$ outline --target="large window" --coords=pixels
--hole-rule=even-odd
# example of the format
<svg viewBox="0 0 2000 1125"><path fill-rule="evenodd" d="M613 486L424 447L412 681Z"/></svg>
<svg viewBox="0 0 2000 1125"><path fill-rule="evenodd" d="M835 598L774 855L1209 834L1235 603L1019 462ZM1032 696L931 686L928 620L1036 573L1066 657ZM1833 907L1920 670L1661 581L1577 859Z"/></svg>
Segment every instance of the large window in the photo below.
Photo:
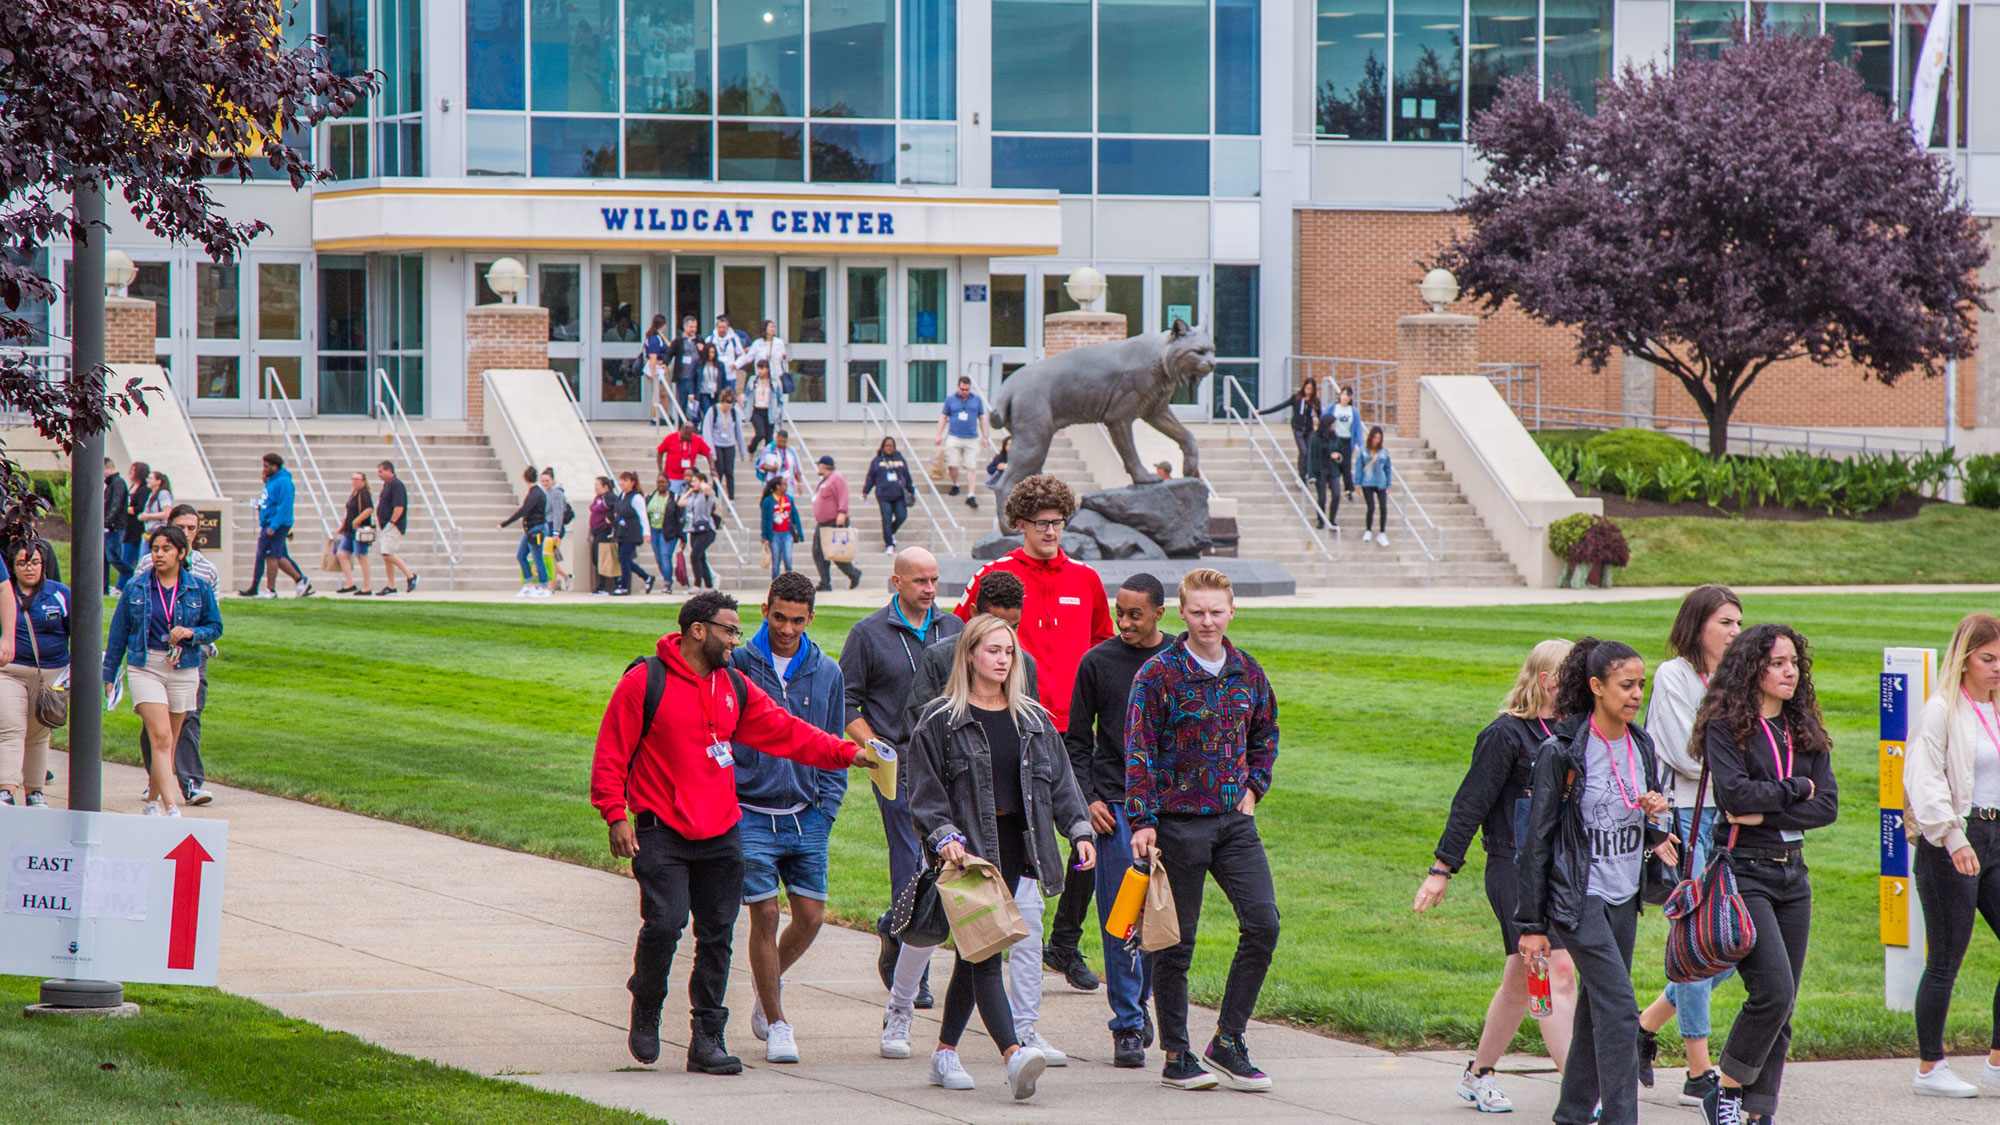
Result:
<svg viewBox="0 0 2000 1125"><path fill-rule="evenodd" d="M327 125L327 166L338 179L421 176L423 172L421 115L424 107L422 33L422 0L319 0L315 10L311 0L293 3L285 36L292 43L307 24L326 37L329 58L336 73L350 76L378 70L382 78L377 94L359 100L342 119ZM468 36L469 57L484 59L494 57L494 45L505 41L505 29L492 26L490 13L478 10L483 0L469 0L468 15L477 21ZM505 100L508 92L471 85L473 95ZM504 87L506 66L498 66L496 81ZM254 164L269 176L268 162L259 160ZM287 137L289 144L304 139Z"/></svg>
<svg viewBox="0 0 2000 1125"><path fill-rule="evenodd" d="M1504 79L1516 76L1534 77L1545 94L1562 88L1587 111L1595 109L1595 81L1610 74L1613 0L1470 0L1463 7L1455 0L1317 0L1315 103L1317 135L1329 139L1459 142L1469 119L1492 104Z"/></svg>
<svg viewBox="0 0 2000 1125"><path fill-rule="evenodd" d="M682 180L953 184L957 182L956 0L462 0L466 4L468 85L467 174ZM340 143L334 155L350 165L367 160L366 137ZM381 5L418 0L372 0Z"/></svg>
<svg viewBox="0 0 2000 1125"><path fill-rule="evenodd" d="M1206 134L1209 130L1209 94L1210 14L1207 0L1099 0L1098 29L1098 130L1107 133Z"/></svg>

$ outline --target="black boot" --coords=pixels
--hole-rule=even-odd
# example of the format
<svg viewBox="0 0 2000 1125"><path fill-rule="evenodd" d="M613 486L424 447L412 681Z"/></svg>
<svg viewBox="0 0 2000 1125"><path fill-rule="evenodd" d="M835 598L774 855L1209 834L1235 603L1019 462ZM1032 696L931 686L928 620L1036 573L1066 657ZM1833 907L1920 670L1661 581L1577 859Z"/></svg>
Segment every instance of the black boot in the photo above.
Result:
<svg viewBox="0 0 2000 1125"><path fill-rule="evenodd" d="M920 986L917 994L913 1001L913 1008L927 1010L933 1009L935 1001L928 984L928 969L926 969L920 981Z"/></svg>
<svg viewBox="0 0 2000 1125"><path fill-rule="evenodd" d="M658 1006L646 1009L634 998L631 1009L630 1028L628 1034L628 1047L633 1057L642 1064L651 1064L657 1061L660 1053L659 1030L661 1012Z"/></svg>
<svg viewBox="0 0 2000 1125"><path fill-rule="evenodd" d="M688 1072L718 1075L736 1075L741 1073L743 1068L740 1058L727 1053L721 1022L709 1024L698 1018L692 1021L692 1037L688 1051L686 1068Z"/></svg>

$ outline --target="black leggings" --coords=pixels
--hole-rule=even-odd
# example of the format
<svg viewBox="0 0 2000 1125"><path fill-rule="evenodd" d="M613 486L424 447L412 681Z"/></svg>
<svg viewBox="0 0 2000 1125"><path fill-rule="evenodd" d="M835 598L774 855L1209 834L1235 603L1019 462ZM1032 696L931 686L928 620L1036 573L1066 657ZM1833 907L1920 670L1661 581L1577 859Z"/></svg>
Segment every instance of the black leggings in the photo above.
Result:
<svg viewBox="0 0 2000 1125"><path fill-rule="evenodd" d="M1387 489L1363 485L1362 490L1366 504L1366 511L1364 517L1364 534L1372 528L1385 534L1388 511ZM1380 516L1380 524L1376 523L1378 509Z"/></svg>
<svg viewBox="0 0 2000 1125"><path fill-rule="evenodd" d="M1335 524L1342 495L1334 464L1330 460L1319 465L1319 471L1315 478L1315 487L1319 509L1324 515L1325 523Z"/></svg>
<svg viewBox="0 0 2000 1125"><path fill-rule="evenodd" d="M1003 959L998 953L976 963L955 956L955 965L947 988L938 1042L955 1050L975 1005L988 1032L1003 1054L1018 1043L1003 973ZM1015 888L1024 874L1033 874L1025 855L1025 824L1022 816L1003 814L996 818L1000 854L993 859L1007 888Z"/></svg>
<svg viewBox="0 0 2000 1125"><path fill-rule="evenodd" d="M753 440L751 448L752 452L763 445L771 441L773 426L766 410L755 410L752 414Z"/></svg>
<svg viewBox="0 0 2000 1125"><path fill-rule="evenodd" d="M723 483L725 493L731 501L735 500L734 471L737 449L733 446L718 446L714 448L714 464L717 475Z"/></svg>
<svg viewBox="0 0 2000 1125"><path fill-rule="evenodd" d="M1967 821L1967 840L1980 862L1980 873L1972 877L1958 873L1947 849L1919 840L1913 866L1928 939L1926 963L1915 1000L1915 1016L1920 1060L1937 1062L1945 1057L1943 1034L1956 978L1971 941L1977 919L1982 916L1995 935L2000 935L2000 823L1973 819ZM2000 988L1995 988L1993 1049L2000 1050Z"/></svg>
<svg viewBox="0 0 2000 1125"><path fill-rule="evenodd" d="M714 576L706 557L707 551L717 538L717 533L712 527L693 531L689 536L688 541L691 558L691 576L698 588L714 589L715 585Z"/></svg>

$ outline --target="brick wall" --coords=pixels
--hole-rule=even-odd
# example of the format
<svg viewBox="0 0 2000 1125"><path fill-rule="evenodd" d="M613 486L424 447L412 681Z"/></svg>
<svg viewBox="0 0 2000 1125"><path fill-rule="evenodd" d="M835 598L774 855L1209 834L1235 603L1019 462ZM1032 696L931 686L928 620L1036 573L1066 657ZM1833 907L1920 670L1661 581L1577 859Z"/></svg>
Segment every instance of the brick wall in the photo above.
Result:
<svg viewBox="0 0 2000 1125"><path fill-rule="evenodd" d="M1044 357L1052 356L1073 348L1093 344L1122 341L1127 338L1127 319L1123 313L1079 310L1046 315L1044 319L1043 342Z"/></svg>
<svg viewBox="0 0 2000 1125"><path fill-rule="evenodd" d="M1475 374L1479 358L1480 321L1475 317L1453 314L1422 313L1397 319L1396 368L1394 385L1396 432L1400 437L1420 437L1419 380L1426 376L1462 376Z"/></svg>
<svg viewBox="0 0 2000 1125"><path fill-rule="evenodd" d="M548 309L534 306L497 304L470 307L465 315L467 429L474 433L483 432L483 406L484 384L481 375L484 371L510 369L543 370L548 369Z"/></svg>
<svg viewBox="0 0 2000 1125"><path fill-rule="evenodd" d="M1301 210L1295 213L1299 279L1296 335L1300 353L1384 361L1397 357L1397 318L1425 311L1417 290L1428 258L1464 223L1458 216L1437 212ZM1734 420L1836 427L1936 427L1943 421L1944 381L1911 374L1891 389L1864 377L1860 367L1846 364L1828 368L1797 360L1762 372L1739 406ZM1612 412L1623 409L1622 357L1616 355L1601 373L1577 361L1572 331L1540 325L1510 304L1493 313L1480 313L1479 361L1539 364L1543 403ZM1657 380L1656 413L1669 416L1700 417L1682 384L1663 371ZM1970 426L1977 416L1975 362L1960 363L1960 424ZM1471 304L1461 301L1449 311L1475 313Z"/></svg>
<svg viewBox="0 0 2000 1125"><path fill-rule="evenodd" d="M112 364L154 364L158 358L155 348L156 310L154 302L138 298L107 296L105 304L105 362Z"/></svg>

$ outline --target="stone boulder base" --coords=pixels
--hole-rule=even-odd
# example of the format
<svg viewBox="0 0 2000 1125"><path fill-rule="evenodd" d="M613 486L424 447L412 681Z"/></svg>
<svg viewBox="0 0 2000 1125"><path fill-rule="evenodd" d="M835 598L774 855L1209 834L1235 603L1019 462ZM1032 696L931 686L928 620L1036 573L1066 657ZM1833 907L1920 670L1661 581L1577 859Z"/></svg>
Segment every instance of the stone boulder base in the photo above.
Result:
<svg viewBox="0 0 2000 1125"><path fill-rule="evenodd" d="M1151 538L1133 528L1112 523L1096 512L1082 509L1070 523L1070 532L1094 539L1104 559L1163 559L1167 557L1163 549Z"/></svg>
<svg viewBox="0 0 2000 1125"><path fill-rule="evenodd" d="M988 561L1000 558L1023 546L1023 538L1019 535L993 531L984 535L974 542L967 553L974 560Z"/></svg>
<svg viewBox="0 0 2000 1125"><path fill-rule="evenodd" d="M1210 514L1206 487L1200 480L1186 477L1087 494L1080 501L1081 510L1103 517L1109 524L1122 525L1153 541L1168 558L1195 558L1210 547Z"/></svg>

